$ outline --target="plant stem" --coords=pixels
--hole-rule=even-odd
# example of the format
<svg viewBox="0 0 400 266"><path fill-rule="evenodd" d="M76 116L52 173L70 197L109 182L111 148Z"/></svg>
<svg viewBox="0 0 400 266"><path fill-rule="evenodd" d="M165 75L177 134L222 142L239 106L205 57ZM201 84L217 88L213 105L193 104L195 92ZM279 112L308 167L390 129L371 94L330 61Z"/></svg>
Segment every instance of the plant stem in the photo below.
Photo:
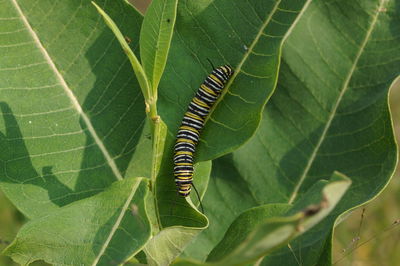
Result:
<svg viewBox="0 0 400 266"><path fill-rule="evenodd" d="M165 140L165 127L157 113L157 109L156 105L157 101L157 96L151 96L146 103L146 112L150 121L153 140L152 147L152 160L151 173L152 191L154 192L155 185L155 181L158 174L162 158Z"/></svg>
<svg viewBox="0 0 400 266"><path fill-rule="evenodd" d="M154 208L156 211L157 222L160 230L161 226L160 218L158 214L158 209L156 193L156 179L159 173L162 158L163 158L164 147L166 139L166 131L167 133L166 127L157 112L156 104L157 100L156 95L155 98L149 98L152 100L146 102L146 112L148 117L150 121L152 134L153 137L152 150L151 179L151 190L154 196Z"/></svg>

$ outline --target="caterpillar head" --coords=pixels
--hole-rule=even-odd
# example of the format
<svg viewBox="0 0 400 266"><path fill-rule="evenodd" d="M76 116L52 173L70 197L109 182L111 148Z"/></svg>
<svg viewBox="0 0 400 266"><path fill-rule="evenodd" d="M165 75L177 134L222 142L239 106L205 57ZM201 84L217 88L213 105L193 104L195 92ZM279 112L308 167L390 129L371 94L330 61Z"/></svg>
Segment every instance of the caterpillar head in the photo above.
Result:
<svg viewBox="0 0 400 266"><path fill-rule="evenodd" d="M225 79L224 81L227 82L225 81L229 80L229 78L233 75L234 71L232 67L228 65L224 65L216 69L223 73L223 75Z"/></svg>

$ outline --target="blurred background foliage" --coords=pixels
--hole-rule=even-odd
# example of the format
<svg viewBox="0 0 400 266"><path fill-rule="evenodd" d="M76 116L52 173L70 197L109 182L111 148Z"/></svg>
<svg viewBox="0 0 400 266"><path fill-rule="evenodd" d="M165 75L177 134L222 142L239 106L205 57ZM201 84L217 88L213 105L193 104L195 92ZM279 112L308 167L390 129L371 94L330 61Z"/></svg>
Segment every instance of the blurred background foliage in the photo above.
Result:
<svg viewBox="0 0 400 266"><path fill-rule="evenodd" d="M346 218L336 227L333 245L333 261L334 265L369 266L375 265L386 266L394 266L399 264L400 258L400 204L400 167L398 166L394 175L387 187L377 198L365 205L352 211L345 216ZM0 191L0 252L4 249L9 242L13 240L19 229L26 221L24 217L14 207ZM390 105L397 142L400 143L400 78L392 88L390 94ZM128 0L142 12L145 12L150 0ZM7 257L0 255L0 266L18 265ZM36 262L31 265L47 265L46 263L40 262ZM301 257L298 257L299 265L301 265Z"/></svg>

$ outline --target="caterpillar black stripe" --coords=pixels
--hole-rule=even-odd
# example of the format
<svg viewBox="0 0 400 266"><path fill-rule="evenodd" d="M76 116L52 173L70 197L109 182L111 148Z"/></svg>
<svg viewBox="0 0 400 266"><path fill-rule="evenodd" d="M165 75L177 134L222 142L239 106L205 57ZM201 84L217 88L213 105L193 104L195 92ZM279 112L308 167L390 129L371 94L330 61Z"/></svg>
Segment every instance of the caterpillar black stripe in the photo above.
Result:
<svg viewBox="0 0 400 266"><path fill-rule="evenodd" d="M214 69L210 75L205 80L198 90L195 96L190 103L184 116L178 132L175 146L174 161L174 173L176 186L179 194L185 197L190 194L192 184L194 155L201 131L204 125L204 121L208 115L211 108L220 95L223 88L234 72L232 68L228 65L224 65Z"/></svg>

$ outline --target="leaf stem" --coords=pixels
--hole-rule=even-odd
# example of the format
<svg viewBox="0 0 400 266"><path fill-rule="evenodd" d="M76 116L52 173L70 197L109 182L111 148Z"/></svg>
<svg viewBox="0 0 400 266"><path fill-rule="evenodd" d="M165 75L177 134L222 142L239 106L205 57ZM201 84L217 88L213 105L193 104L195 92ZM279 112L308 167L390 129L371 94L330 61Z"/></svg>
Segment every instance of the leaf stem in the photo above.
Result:
<svg viewBox="0 0 400 266"><path fill-rule="evenodd" d="M154 125L156 121L159 117L157 113L157 94L153 94L153 90L151 88L150 90L150 94L148 99L145 99L146 108L146 112L148 115L148 116Z"/></svg>

